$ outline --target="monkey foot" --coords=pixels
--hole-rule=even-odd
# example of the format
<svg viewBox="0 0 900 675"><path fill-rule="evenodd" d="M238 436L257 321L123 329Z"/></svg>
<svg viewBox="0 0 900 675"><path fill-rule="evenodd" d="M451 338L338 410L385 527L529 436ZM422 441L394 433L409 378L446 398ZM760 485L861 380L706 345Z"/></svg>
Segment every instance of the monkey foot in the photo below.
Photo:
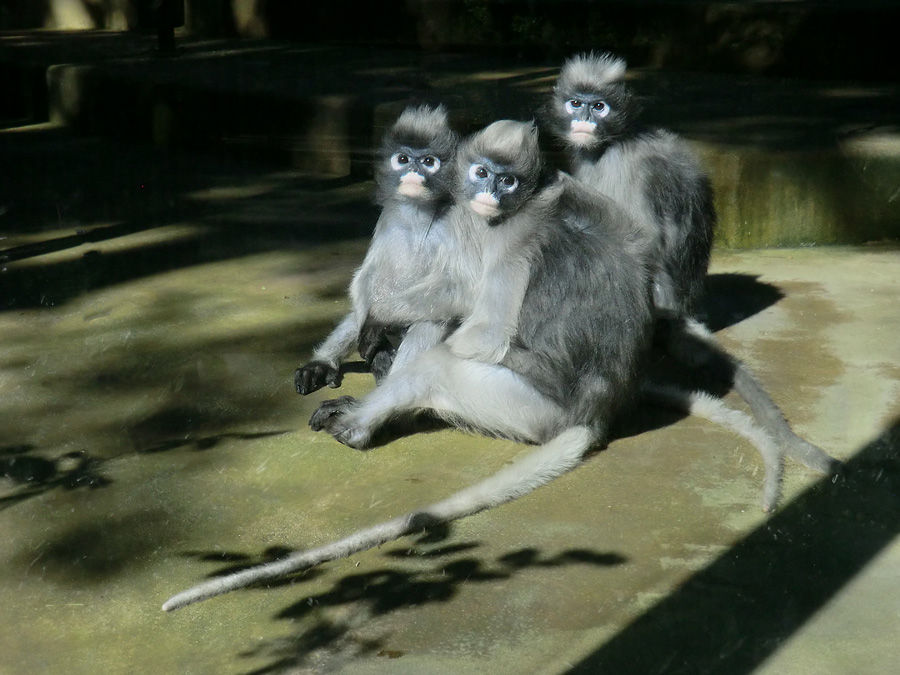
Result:
<svg viewBox="0 0 900 675"><path fill-rule="evenodd" d="M313 413L309 421L309 425L313 431L325 431L332 434L332 429L337 423L342 416L358 405L358 400L351 396L342 396L336 399L324 400Z"/></svg>
<svg viewBox="0 0 900 675"><path fill-rule="evenodd" d="M331 432L334 438L341 443L355 449L362 450L366 450L370 446L371 440L371 434L365 428L354 426L349 426L339 430L335 430Z"/></svg>
<svg viewBox="0 0 900 675"><path fill-rule="evenodd" d="M358 400L351 396L343 396L336 399L323 401L311 417L309 424L314 431L325 431L333 435L336 440L350 447L357 449L365 449L371 444L371 434L367 427L360 425L353 420L353 415L349 414L360 405Z"/></svg>

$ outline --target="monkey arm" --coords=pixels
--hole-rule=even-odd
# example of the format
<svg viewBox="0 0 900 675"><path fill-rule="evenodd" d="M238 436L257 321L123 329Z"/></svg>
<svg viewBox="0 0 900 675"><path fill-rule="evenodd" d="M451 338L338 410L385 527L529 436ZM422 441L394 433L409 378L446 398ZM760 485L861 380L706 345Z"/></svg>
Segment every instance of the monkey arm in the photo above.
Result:
<svg viewBox="0 0 900 675"><path fill-rule="evenodd" d="M326 385L335 388L339 386L341 378L339 367L341 360L349 354L355 345L359 335L359 327L357 318L355 313L351 312L344 317L340 323L324 342L314 350L311 361L296 370L294 376L295 389L299 394L304 395L311 393Z"/></svg>
<svg viewBox="0 0 900 675"><path fill-rule="evenodd" d="M495 364L503 360L510 348L510 343L518 328L519 314L530 278L530 264L520 256L516 256L512 261L501 261L489 267L485 274L472 312L447 340L452 353L459 357Z"/></svg>
<svg viewBox="0 0 900 675"><path fill-rule="evenodd" d="M402 367L414 358L440 343L445 337L448 330L448 324L428 321L421 321L410 326L396 353L393 368Z"/></svg>

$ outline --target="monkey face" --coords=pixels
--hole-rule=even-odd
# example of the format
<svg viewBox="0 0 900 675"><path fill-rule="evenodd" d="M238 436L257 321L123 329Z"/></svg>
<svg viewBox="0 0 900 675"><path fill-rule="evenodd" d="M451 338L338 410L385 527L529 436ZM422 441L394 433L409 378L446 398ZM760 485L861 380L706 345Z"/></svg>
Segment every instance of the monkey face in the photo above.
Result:
<svg viewBox="0 0 900 675"><path fill-rule="evenodd" d="M379 179L382 189L413 200L430 200L447 194L446 179L440 176L444 162L428 148L422 149L403 146L391 154L383 166Z"/></svg>
<svg viewBox="0 0 900 675"><path fill-rule="evenodd" d="M519 178L509 171L510 167L483 158L481 162L470 164L466 177L465 193L469 196L468 205L474 212L490 221L495 220L505 213L509 213L515 210L522 201L519 190L520 184Z"/></svg>
<svg viewBox="0 0 900 675"><path fill-rule="evenodd" d="M430 195L429 178L434 176L440 171L442 164L441 159L426 150L418 150L403 148L390 156L390 167L397 180L397 191L400 195L416 199L427 199Z"/></svg>
<svg viewBox="0 0 900 675"><path fill-rule="evenodd" d="M543 161L537 137L537 131L533 124L501 119L469 137L460 147L456 161L456 182L454 192L456 203L470 210L487 221L487 225L496 225L517 211L537 188L543 169Z"/></svg>
<svg viewBox="0 0 900 675"><path fill-rule="evenodd" d="M566 143L578 148L587 149L598 147L624 132L628 105L615 91L591 92L580 90L558 96L554 102L554 115L557 135Z"/></svg>
<svg viewBox="0 0 900 675"><path fill-rule="evenodd" d="M376 177L377 188L376 199L382 206L395 199L432 203L449 199L453 160L459 136L449 128L446 110L442 107L417 106L405 109L389 132L385 136L382 147L381 158L377 166Z"/></svg>
<svg viewBox="0 0 900 675"><path fill-rule="evenodd" d="M573 148L588 150L598 148L626 132L630 126L630 118L636 111L636 106L628 89L621 80L625 71L625 62L610 55L583 55L571 59L564 64L547 108L553 132L567 145Z"/></svg>

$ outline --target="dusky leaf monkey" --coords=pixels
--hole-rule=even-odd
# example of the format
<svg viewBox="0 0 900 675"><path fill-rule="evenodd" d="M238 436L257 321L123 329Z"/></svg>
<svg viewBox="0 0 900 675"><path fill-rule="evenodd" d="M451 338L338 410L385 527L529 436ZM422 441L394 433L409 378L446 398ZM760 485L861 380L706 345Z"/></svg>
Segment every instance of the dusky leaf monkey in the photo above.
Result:
<svg viewBox="0 0 900 675"><path fill-rule="evenodd" d="M446 215L447 230L462 233L473 248L457 250L441 272L456 279L445 288L447 307L461 307L459 328L451 337L395 363L381 384L360 401L346 397L322 403L310 421L315 430L325 430L352 447L366 448L374 432L387 421L426 409L458 427L542 445L512 465L438 503L353 534L344 539L313 550L295 553L281 560L208 581L169 599L162 607L167 611L371 548L438 523L448 522L518 498L576 466L587 451L606 442L612 419L635 400L652 340L654 319L647 243L626 213L608 198L592 193L564 174L545 174L533 125L501 120L466 140L457 151L455 205ZM425 324L437 318L427 314Z"/></svg>
<svg viewBox="0 0 900 675"><path fill-rule="evenodd" d="M307 394L326 385L336 388L340 382L340 364L356 347L367 318L377 320L377 324L368 328L366 359L378 380L385 374L395 357L394 346L385 335L385 326L397 327L395 333L411 323L408 318L413 312L404 306L403 295L399 293L420 282L434 265L439 265L447 249L459 246L445 226L446 215L451 203L450 188L453 160L459 138L449 125L445 108L424 106L406 108L385 136L379 161L376 166L376 201L382 208L369 249L350 286L351 310L322 344L315 349L310 362L295 371L295 387L298 393ZM406 351L413 347L415 336L409 336Z"/></svg>
<svg viewBox="0 0 900 675"><path fill-rule="evenodd" d="M531 265L518 256L518 239L505 233L530 231L507 224L502 237L492 236L497 225L515 214L543 177L529 168L543 166L534 143L519 143L515 148L531 148L531 154L507 156L504 167L486 163L466 167L467 175L455 177L460 188L456 207L451 206L450 188L454 178L453 157L459 137L450 129L445 108L408 107L384 137L376 174L377 201L383 208L368 252L350 287L352 310L314 353L312 361L295 372L295 386L302 395L324 386L339 384L339 364L359 341L359 350L380 381L395 357L401 361L430 347L451 333L447 342L455 355L492 363L500 362L516 334L518 314ZM671 388L653 391L653 398L724 425L751 441L765 457L775 454L771 443L742 413L730 410L714 398ZM523 216L527 219L541 218L547 200L533 200ZM487 286L475 282L486 274L495 281ZM484 221L480 227L466 221L474 216ZM402 336L403 341L395 355L393 346ZM384 338L385 330L392 334L393 342Z"/></svg>
<svg viewBox="0 0 900 675"><path fill-rule="evenodd" d="M758 422L777 441L780 452L822 473L832 473L840 463L818 448L793 433L781 410L745 365L722 348L699 318L700 306L711 250L716 217L709 180L686 142L667 130L648 128L640 123L638 104L624 79L626 62L610 54L584 54L568 59L563 65L544 113L547 124L566 150L574 179L622 205L637 223L640 232L651 249L653 298L659 334L671 354L692 365L716 363L723 366L735 391L746 401ZM778 499L778 491L764 495L764 507L769 510ZM780 472L781 457L776 457L767 470Z"/></svg>

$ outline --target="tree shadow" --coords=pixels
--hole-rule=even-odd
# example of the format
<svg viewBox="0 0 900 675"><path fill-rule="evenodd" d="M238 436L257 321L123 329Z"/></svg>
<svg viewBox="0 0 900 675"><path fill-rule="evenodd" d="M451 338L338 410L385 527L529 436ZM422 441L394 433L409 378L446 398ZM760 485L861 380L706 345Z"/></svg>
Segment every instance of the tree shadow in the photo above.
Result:
<svg viewBox="0 0 900 675"><path fill-rule="evenodd" d="M847 461L844 473L835 479L822 479L596 650L568 671L571 675L604 672L750 674L894 540L900 530L900 501L895 497L900 481L900 420ZM241 657L270 659L271 663L246 675L288 672L313 662L338 664L365 657L395 658L403 654L385 651L385 638L361 639L355 631L370 620L412 607L452 601L462 584L482 584L507 580L528 568L554 568L582 564L603 568L627 562L621 554L572 549L549 556L532 547L515 550L488 561L471 555L478 542L461 542L430 548L421 540L411 546L384 553L393 560L391 567L339 577L329 589L305 597L280 610L273 618L301 623L299 630L286 638L270 641L242 653ZM269 551L261 556L225 554L239 565L217 570L216 576L271 558ZM344 619L330 618L326 610L345 606ZM221 560L220 554L190 554L211 561ZM308 572L276 585L309 580ZM450 531L446 528L436 538L442 541Z"/></svg>
<svg viewBox="0 0 900 675"><path fill-rule="evenodd" d="M822 608L900 534L900 419L846 462L844 471L838 478L820 480L712 563L567 672L572 675L591 674L599 672L749 674Z"/></svg>
<svg viewBox="0 0 900 675"><path fill-rule="evenodd" d="M34 447L28 444L0 447L0 477L7 479L10 484L0 491L0 511L15 505L29 498L39 496L58 488L69 490L81 488L95 489L105 487L113 481L102 473L102 460L93 457L84 451L68 452L57 458L48 459L33 452Z"/></svg>
<svg viewBox="0 0 900 675"><path fill-rule="evenodd" d="M301 628L289 637L266 642L240 654L244 658L264 658L271 661L268 665L249 671L246 675L285 672L313 663L329 662L333 667L343 661L369 655L395 659L403 654L385 651L383 639L363 639L354 634L362 622L410 608L452 601L463 585L492 583L509 579L526 570L538 568L560 568L581 564L601 568L622 565L628 560L619 554L581 549L569 549L554 555L547 555L534 548L523 548L508 552L489 562L470 554L481 545L477 542L460 542L429 549L426 543L448 537L449 529L442 525L440 533L427 533L411 547L393 550L383 554L393 560L390 567L362 573L345 575L335 580L330 588L292 603L275 614L274 619L298 624ZM268 586L305 582L325 573L312 570ZM243 569L245 561L258 561L259 557L239 554L240 565L223 569L211 576ZM329 618L328 613L335 608L345 608L344 619Z"/></svg>

